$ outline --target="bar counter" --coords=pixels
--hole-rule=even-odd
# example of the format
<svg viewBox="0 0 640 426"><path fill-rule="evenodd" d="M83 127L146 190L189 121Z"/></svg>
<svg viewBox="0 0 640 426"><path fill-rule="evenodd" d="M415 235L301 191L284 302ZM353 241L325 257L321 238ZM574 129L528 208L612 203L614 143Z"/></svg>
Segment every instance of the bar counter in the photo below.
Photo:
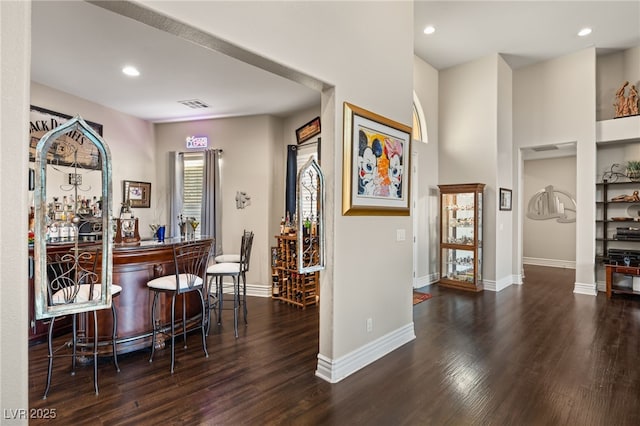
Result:
<svg viewBox="0 0 640 426"><path fill-rule="evenodd" d="M118 324L117 331L117 352L123 353L150 347L152 334L151 313L152 298L146 284L152 279L175 272L173 254L173 245L180 243L184 243L186 239L176 238L168 238L162 243L152 240L146 240L131 244L113 244L113 260L112 283L122 287L122 292L112 299L116 308ZM197 293L187 293L187 325L200 320L201 304ZM112 321L110 309L98 311L99 336L107 336L111 334ZM170 299L161 295L158 307L161 324L170 323ZM30 331L30 340L43 341L42 337L46 338L46 324L32 324ZM47 246L48 251L64 251L73 246L70 242L66 244L52 244ZM177 299L176 306L176 318L182 318L182 303ZM160 334L155 347L160 348L164 346L164 335ZM88 315L87 333L91 336L92 324L92 315ZM60 327L66 331L64 318ZM33 282L29 291L33 293ZM197 240L208 239L207 237L202 237Z"/></svg>

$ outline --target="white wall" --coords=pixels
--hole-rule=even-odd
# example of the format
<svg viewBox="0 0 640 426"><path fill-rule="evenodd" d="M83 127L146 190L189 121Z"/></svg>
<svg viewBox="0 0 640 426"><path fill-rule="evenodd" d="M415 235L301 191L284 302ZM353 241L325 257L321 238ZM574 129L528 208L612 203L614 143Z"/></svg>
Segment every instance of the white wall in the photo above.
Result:
<svg viewBox="0 0 640 426"><path fill-rule="evenodd" d="M28 410L28 305L27 264L28 252L26 234L28 227L28 160L29 140L27 131L29 119L29 89L31 32L30 17L31 4L27 2L0 2L0 164L0 188L2 195L0 199L0 371L0 410L4 413L10 410ZM2 419L3 424L26 424L27 420L10 421Z"/></svg>
<svg viewBox="0 0 640 426"><path fill-rule="evenodd" d="M414 266L416 273L414 286L419 287L433 282L439 279L439 221L438 172L438 86L439 78L438 71L420 58L414 56L414 90L422 106L426 123L426 135L422 136L428 143L413 141L412 151L417 152L418 161L414 162L418 169L418 174L417 191L414 190L417 216L417 229L415 229L418 247Z"/></svg>
<svg viewBox="0 0 640 426"><path fill-rule="evenodd" d="M496 282L496 238L496 201L498 125L498 61L502 60L496 54L484 58L441 71L439 89L439 184L486 183L484 193L483 216L483 281ZM510 262L510 258L503 261Z"/></svg>
<svg viewBox="0 0 640 426"><path fill-rule="evenodd" d="M555 219L545 220L534 220L525 216L523 227L523 255L525 259L530 259L529 263L535 263L550 266L561 266L570 267L575 263L576 249L576 223L559 223ZM568 191L575 199L576 187L576 156L524 161L523 180L523 204L525 208L522 214L526 215L526 207L533 196L540 190L551 184L557 190Z"/></svg>
<svg viewBox="0 0 640 426"><path fill-rule="evenodd" d="M498 55L497 62L497 105L496 178L496 188L512 189L512 209L514 195L517 196L517 190L513 184L513 131L512 127L513 117L512 86L512 71L502 57ZM514 278L518 271L515 267L513 246L514 226L514 211L501 211L496 207L495 238L496 242L495 261L495 290L499 291L515 282L519 282L519 278ZM497 205L498 201L496 196L493 206ZM490 234L486 234L486 238L490 238Z"/></svg>
<svg viewBox="0 0 640 426"><path fill-rule="evenodd" d="M223 252L239 252L243 229L254 231L254 238L250 269L247 275L248 285L267 286L270 282L270 259L269 248L273 243L273 224L279 225L279 217L271 217L272 191L282 188L281 183L273 180L273 161L281 162L281 151L272 149L282 138L282 120L271 116L254 116L156 124L156 162L158 192L165 195L165 220L168 221L168 169L170 151L185 152L186 137L192 135L207 136L209 140L209 148L223 149L221 165L222 241ZM245 191L251 198L251 204L244 209L237 209L235 199L236 191Z"/></svg>
<svg viewBox="0 0 640 426"><path fill-rule="evenodd" d="M596 294L594 272L595 250L595 153L596 69L595 48L590 48L573 54L520 69L514 72L513 84L514 118L513 124L514 138L514 148L539 146L567 142L577 142L577 181L576 190L577 212L576 228L581 231L576 234L576 280L575 293ZM522 211L518 216L521 225L523 215ZM522 170L515 172L521 177ZM518 240L517 245L521 246L522 242Z"/></svg>
<svg viewBox="0 0 640 426"><path fill-rule="evenodd" d="M408 236L412 234L411 217L343 217L340 212L342 165L342 106L344 100L402 123L411 123L413 44L412 40L413 4L409 2L298 2L294 6L288 2L159 2L145 1L140 3L278 62L325 81L336 88L324 90L322 102L323 144L322 150L323 168L327 174L328 200L327 236L329 264L321 279L321 293L319 374L332 381L338 380L413 337L411 294L412 246L410 240L396 241L396 230L403 228ZM376 340L381 348L377 354L365 353L359 358L353 356ZM394 31L372 31L369 23L380 22ZM373 320L373 332L365 331L368 318ZM387 335L401 335L393 343Z"/></svg>
<svg viewBox="0 0 640 426"><path fill-rule="evenodd" d="M142 238L152 238L152 233L148 225L157 222L156 218L162 208L159 199L160 192L156 184L155 151L153 125L148 122L72 95L37 83L31 82L31 104L40 107L72 116L79 115L84 119L98 123L103 125L103 138L109 147L112 158L113 215L118 215L123 198L123 180L151 182L151 208L133 208L134 215L139 218L139 230ZM53 193L48 190L47 195L52 197ZM59 195L65 195L61 190Z"/></svg>

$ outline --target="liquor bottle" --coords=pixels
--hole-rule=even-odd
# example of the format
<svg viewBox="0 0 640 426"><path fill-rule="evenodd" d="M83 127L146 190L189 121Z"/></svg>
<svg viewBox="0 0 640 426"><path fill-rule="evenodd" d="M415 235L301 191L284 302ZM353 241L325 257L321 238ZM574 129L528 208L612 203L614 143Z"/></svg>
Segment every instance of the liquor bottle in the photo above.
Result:
<svg viewBox="0 0 640 426"><path fill-rule="evenodd" d="M49 227L49 240L51 243L55 243L59 242L59 222L57 221L53 221Z"/></svg>
<svg viewBox="0 0 640 426"><path fill-rule="evenodd" d="M62 242L68 242L70 237L70 233L69 224L70 224L67 220L65 215L65 219L60 222L58 222L59 226L58 225L59 235L59 241Z"/></svg>
<svg viewBox="0 0 640 426"><path fill-rule="evenodd" d="M34 232L35 222L35 215L34 206L31 206L30 209L28 220L28 231Z"/></svg>
<svg viewBox="0 0 640 426"><path fill-rule="evenodd" d="M76 224L78 223L78 218L76 217L75 216L73 220L68 220L69 240L69 241L74 242L76 239L78 235L78 229Z"/></svg>
<svg viewBox="0 0 640 426"><path fill-rule="evenodd" d="M311 230L311 222L309 218L310 217L306 217L303 224L303 234L306 239L310 234Z"/></svg>
<svg viewBox="0 0 640 426"><path fill-rule="evenodd" d="M291 231L291 224L290 219L289 212L286 213L286 218L284 228L284 233L287 234Z"/></svg>

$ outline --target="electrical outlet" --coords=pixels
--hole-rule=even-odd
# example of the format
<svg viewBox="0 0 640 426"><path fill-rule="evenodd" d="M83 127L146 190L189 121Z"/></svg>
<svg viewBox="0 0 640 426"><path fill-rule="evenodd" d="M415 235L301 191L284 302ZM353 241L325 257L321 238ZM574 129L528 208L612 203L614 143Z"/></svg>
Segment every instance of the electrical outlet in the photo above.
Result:
<svg viewBox="0 0 640 426"><path fill-rule="evenodd" d="M372 332L373 328L373 323L372 318L368 318L366 321L366 326L367 332Z"/></svg>

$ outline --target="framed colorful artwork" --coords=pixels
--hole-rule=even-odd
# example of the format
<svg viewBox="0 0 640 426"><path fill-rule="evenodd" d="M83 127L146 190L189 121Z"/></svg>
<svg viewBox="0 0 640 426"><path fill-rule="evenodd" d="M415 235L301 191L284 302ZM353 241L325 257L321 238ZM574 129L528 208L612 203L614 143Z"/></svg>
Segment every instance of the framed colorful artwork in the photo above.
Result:
<svg viewBox="0 0 640 426"><path fill-rule="evenodd" d="M411 127L402 124L346 102L344 107L343 182L343 215L387 215L406 216L410 215L410 157Z"/></svg>

